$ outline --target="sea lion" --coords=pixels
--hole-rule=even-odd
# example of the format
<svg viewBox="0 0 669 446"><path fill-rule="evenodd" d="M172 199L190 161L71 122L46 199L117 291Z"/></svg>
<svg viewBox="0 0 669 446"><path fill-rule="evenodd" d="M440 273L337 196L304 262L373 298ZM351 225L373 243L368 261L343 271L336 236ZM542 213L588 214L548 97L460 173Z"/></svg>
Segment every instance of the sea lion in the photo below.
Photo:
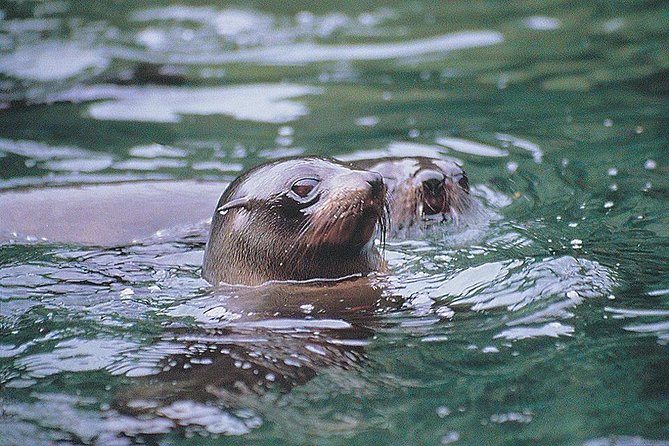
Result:
<svg viewBox="0 0 669 446"><path fill-rule="evenodd" d="M362 160L351 163L352 166L380 173L388 190L388 201L390 205L390 225L393 235L409 234L413 229L421 229L435 222L451 221L458 223L460 216L471 208L473 201L469 194L469 185L467 176L462 167L452 160L423 157L390 157L373 160Z"/></svg>
<svg viewBox="0 0 669 446"><path fill-rule="evenodd" d="M381 174L356 169L331 159L314 157L284 159L260 165L244 173L230 184L219 199L213 219L204 257L202 277L213 284L225 283L232 284L257 285L270 281L277 281L339 278L379 270L384 263L372 240L378 227L384 237L386 224L386 188Z"/></svg>

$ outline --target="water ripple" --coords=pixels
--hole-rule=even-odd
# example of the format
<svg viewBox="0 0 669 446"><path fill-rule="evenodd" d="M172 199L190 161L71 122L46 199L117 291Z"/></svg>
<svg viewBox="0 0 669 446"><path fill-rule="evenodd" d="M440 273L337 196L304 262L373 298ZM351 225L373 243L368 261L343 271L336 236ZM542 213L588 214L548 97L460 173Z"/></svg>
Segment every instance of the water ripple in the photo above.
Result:
<svg viewBox="0 0 669 446"><path fill-rule="evenodd" d="M181 115L204 115L221 114L228 115L240 120L274 123L282 123L292 121L308 113L307 108L301 103L287 100L296 97L323 93L320 88L289 84L260 84L210 88L193 88L185 89L166 87L128 87L114 90L115 100L96 103L89 107L89 116L101 120L112 120L173 123L181 120Z"/></svg>
<svg viewBox="0 0 669 446"><path fill-rule="evenodd" d="M110 53L115 57L129 60L156 63L170 63L208 65L218 65L236 63L247 63L271 65L297 65L311 63L334 61L367 61L405 58L409 57L414 58L421 55L438 54L442 55L455 50L489 46L504 42L504 37L497 31L464 31L435 37L404 42L371 44L323 45L312 43L298 43L241 50L219 54L172 54L158 55L154 53L118 47L110 49Z"/></svg>

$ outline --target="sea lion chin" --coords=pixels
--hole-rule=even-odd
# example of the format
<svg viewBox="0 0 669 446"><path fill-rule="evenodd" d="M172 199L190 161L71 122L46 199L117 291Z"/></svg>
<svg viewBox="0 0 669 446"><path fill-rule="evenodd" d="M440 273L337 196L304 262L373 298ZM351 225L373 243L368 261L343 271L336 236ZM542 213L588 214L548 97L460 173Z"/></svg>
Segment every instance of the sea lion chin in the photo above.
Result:
<svg viewBox="0 0 669 446"><path fill-rule="evenodd" d="M363 160L352 163L353 166L380 173L383 177L388 189L390 208L390 224L394 234L405 234L416 228L422 229L431 223L449 221L458 223L461 216L471 208L473 202L469 194L468 179L463 169L454 161L447 159L438 159L423 157L391 157L375 160Z"/></svg>
<svg viewBox="0 0 669 446"><path fill-rule="evenodd" d="M283 159L258 166L244 173L230 184L219 200L212 222L209 239L206 246L202 274L203 278L213 284L225 283L232 284L257 285L270 281L331 279L372 272L381 269L384 262L372 242L377 228L385 235L386 207L385 200L386 188L380 173L359 170L330 159L311 157Z"/></svg>

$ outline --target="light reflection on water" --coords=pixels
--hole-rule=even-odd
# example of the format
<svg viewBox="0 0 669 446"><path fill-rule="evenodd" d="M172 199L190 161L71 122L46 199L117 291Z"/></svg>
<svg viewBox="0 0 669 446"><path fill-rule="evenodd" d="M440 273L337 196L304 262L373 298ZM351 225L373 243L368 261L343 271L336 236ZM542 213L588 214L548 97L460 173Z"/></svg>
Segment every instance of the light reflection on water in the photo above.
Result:
<svg viewBox="0 0 669 446"><path fill-rule="evenodd" d="M108 248L43 242L19 237L0 246L0 401L0 444L130 444L141 441L220 443L219 434L238 444L306 443L369 444L381 437L408 444L666 444L667 344L668 232L666 6L639 2L608 7L520 2L485 7L467 2L368 5L323 3L311 10L303 5L248 4L242 6L95 4L54 1L2 5L0 21L0 189L158 179L229 181L243 169L280 155L310 153L350 160L389 156L450 156L465 165L478 208L455 227L424 231L404 240L390 240L384 250L392 272L349 287L303 291L230 289L214 291L198 276L207 225L168 228L139 243Z"/></svg>

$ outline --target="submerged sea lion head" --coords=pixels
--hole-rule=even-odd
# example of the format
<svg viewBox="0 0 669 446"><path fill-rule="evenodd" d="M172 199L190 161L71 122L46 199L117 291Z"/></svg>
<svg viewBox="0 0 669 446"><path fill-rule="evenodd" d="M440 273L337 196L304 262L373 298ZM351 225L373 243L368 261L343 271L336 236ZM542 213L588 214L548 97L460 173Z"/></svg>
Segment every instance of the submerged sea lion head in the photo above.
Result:
<svg viewBox="0 0 669 446"><path fill-rule="evenodd" d="M372 243L377 226L385 236L385 185L379 173L356 170L332 160L314 157L284 159L255 167L232 182L220 198L212 222L210 236L206 247L202 276L212 284L222 283L255 285L274 280L304 280L318 278L336 278L358 273L366 273L379 269L383 261Z"/></svg>
<svg viewBox="0 0 669 446"><path fill-rule="evenodd" d="M406 158L388 158L369 166L370 170L380 172L388 186L391 204L390 209L391 223L396 230L405 230L426 221L443 221L450 220L457 222L460 216L471 207L468 179L464 171L456 162L446 159L435 159L423 157L408 157Z"/></svg>

